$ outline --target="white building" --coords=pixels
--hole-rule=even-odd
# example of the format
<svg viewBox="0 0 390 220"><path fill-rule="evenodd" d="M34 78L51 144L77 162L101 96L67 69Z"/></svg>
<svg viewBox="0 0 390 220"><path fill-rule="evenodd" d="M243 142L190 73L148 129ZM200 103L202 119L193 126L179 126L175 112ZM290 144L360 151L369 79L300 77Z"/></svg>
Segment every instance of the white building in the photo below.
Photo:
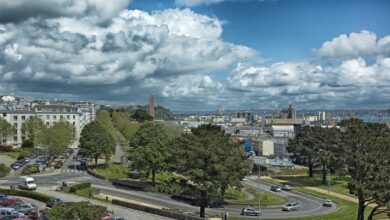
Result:
<svg viewBox="0 0 390 220"><path fill-rule="evenodd" d="M294 127L293 125L272 125L271 130L273 136L276 137L282 137L293 138L295 134Z"/></svg>
<svg viewBox="0 0 390 220"><path fill-rule="evenodd" d="M274 155L274 144L273 140L263 140L262 143L262 156L267 156Z"/></svg>

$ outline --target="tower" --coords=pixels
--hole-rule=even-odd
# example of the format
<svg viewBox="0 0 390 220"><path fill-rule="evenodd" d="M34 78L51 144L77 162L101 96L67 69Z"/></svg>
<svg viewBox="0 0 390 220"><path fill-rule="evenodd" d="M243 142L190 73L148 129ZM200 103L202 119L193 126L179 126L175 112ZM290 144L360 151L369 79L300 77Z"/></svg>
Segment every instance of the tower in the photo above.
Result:
<svg viewBox="0 0 390 220"><path fill-rule="evenodd" d="M149 114L154 120L155 118L155 111L154 100L154 96L152 95L150 95L149 106Z"/></svg>

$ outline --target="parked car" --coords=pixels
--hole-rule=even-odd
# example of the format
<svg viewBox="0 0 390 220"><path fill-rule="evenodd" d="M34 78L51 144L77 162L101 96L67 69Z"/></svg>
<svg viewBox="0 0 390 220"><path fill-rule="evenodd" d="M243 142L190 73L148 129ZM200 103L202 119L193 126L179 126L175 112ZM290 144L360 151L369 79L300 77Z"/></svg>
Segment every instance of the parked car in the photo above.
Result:
<svg viewBox="0 0 390 220"><path fill-rule="evenodd" d="M300 206L298 202L292 202L288 203L282 206L282 210L285 211L290 211L299 210L300 208Z"/></svg>
<svg viewBox="0 0 390 220"><path fill-rule="evenodd" d="M54 164L54 168L57 169L59 169L63 166L63 162L62 161L58 161Z"/></svg>
<svg viewBox="0 0 390 220"><path fill-rule="evenodd" d="M271 187L271 191L280 192L281 191L281 187L279 186L274 185L272 186Z"/></svg>
<svg viewBox="0 0 390 220"><path fill-rule="evenodd" d="M11 217L12 219L24 217L26 216L22 213L17 212L14 208L0 207L0 218L1 218Z"/></svg>
<svg viewBox="0 0 390 220"><path fill-rule="evenodd" d="M120 216L115 216L110 219L112 220L125 220L124 217Z"/></svg>
<svg viewBox="0 0 390 220"><path fill-rule="evenodd" d="M13 207L20 205L25 204L25 202L20 199L16 199L16 201L12 203L9 207L15 208Z"/></svg>
<svg viewBox="0 0 390 220"><path fill-rule="evenodd" d="M0 194L0 200L7 198L8 198L8 195L2 194Z"/></svg>
<svg viewBox="0 0 390 220"><path fill-rule="evenodd" d="M22 164L17 161L18 162L13 163L11 166L12 169L17 170L21 168L22 166Z"/></svg>
<svg viewBox="0 0 390 220"><path fill-rule="evenodd" d="M287 191L291 191L292 189L290 185L284 185L282 188L282 190Z"/></svg>
<svg viewBox="0 0 390 220"><path fill-rule="evenodd" d="M57 204L61 203L63 201L61 199L57 198L54 198L50 199L50 200L46 202L46 204L48 207L52 207L56 205Z"/></svg>
<svg viewBox="0 0 390 220"><path fill-rule="evenodd" d="M24 214L32 214L37 212L38 211L38 207L34 204L22 204L14 207L16 211L17 211Z"/></svg>
<svg viewBox="0 0 390 220"><path fill-rule="evenodd" d="M80 161L80 170L87 170L88 168L88 164L87 160L84 160L84 159Z"/></svg>
<svg viewBox="0 0 390 220"><path fill-rule="evenodd" d="M333 205L333 202L329 199L325 199L327 200L324 200L323 206L330 207L334 206Z"/></svg>
<svg viewBox="0 0 390 220"><path fill-rule="evenodd" d="M17 199L12 197L9 197L5 198L1 200L0 201L0 206L2 206L6 207L11 206L15 201L16 203Z"/></svg>
<svg viewBox="0 0 390 220"><path fill-rule="evenodd" d="M243 208L241 211L241 215L250 215L257 216L261 215L261 212L255 209L250 207L245 207L247 208Z"/></svg>

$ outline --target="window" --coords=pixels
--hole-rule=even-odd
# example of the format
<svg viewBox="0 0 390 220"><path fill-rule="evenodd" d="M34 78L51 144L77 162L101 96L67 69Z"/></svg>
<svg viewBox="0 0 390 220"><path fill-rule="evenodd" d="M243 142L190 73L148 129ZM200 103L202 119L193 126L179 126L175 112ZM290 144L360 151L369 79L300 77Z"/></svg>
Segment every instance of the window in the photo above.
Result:
<svg viewBox="0 0 390 220"><path fill-rule="evenodd" d="M56 115L54 115L53 118L54 120L57 119Z"/></svg>
<svg viewBox="0 0 390 220"><path fill-rule="evenodd" d="M61 121L63 119L63 115L61 115L60 117Z"/></svg>
<svg viewBox="0 0 390 220"><path fill-rule="evenodd" d="M75 125L75 122L73 122L73 125Z"/></svg>
<svg viewBox="0 0 390 220"><path fill-rule="evenodd" d="M18 127L18 123L14 123L14 127L17 128Z"/></svg>
<svg viewBox="0 0 390 220"><path fill-rule="evenodd" d="M5 113L3 113L3 117L6 117L8 115Z"/></svg>
<svg viewBox="0 0 390 220"><path fill-rule="evenodd" d="M18 118L18 116L14 116L14 120L17 120Z"/></svg>
<svg viewBox="0 0 390 220"><path fill-rule="evenodd" d="M25 116L22 116L22 117L23 122L26 118Z"/></svg>
<svg viewBox="0 0 390 220"><path fill-rule="evenodd" d="M77 118L75 117L77 116L73 115L73 119Z"/></svg>
<svg viewBox="0 0 390 220"><path fill-rule="evenodd" d="M50 119L50 115L46 115L46 119L49 120Z"/></svg>
<svg viewBox="0 0 390 220"><path fill-rule="evenodd" d="M49 126L49 122L46 122L46 125Z"/></svg>
<svg viewBox="0 0 390 220"><path fill-rule="evenodd" d="M70 119L70 115L67 115L67 119L69 120Z"/></svg>
<svg viewBox="0 0 390 220"><path fill-rule="evenodd" d="M16 143L17 140L17 136L14 136L13 138Z"/></svg>

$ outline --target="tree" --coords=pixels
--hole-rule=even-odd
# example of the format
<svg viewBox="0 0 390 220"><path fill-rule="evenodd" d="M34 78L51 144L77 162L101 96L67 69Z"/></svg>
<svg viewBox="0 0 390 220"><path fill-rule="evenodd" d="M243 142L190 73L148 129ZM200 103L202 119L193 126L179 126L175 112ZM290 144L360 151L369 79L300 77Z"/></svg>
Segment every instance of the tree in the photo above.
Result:
<svg viewBox="0 0 390 220"><path fill-rule="evenodd" d="M114 140L116 140L116 133L115 128L114 128L110 117L110 113L106 111L99 111L99 112L96 117L95 121L99 122L103 128L105 128L107 132L111 135Z"/></svg>
<svg viewBox="0 0 390 220"><path fill-rule="evenodd" d="M64 152L72 142L74 140L75 134L75 127L68 122L66 121L61 121L56 123L51 127L47 128L44 134L40 135L41 136L39 142L41 144L47 147L47 153L50 155L57 155Z"/></svg>
<svg viewBox="0 0 390 220"><path fill-rule="evenodd" d="M23 132L26 136L28 140L32 141L33 145L39 142L40 140L38 139L42 137L40 136L45 133L47 128L43 121L39 116L35 115L35 116L28 118L22 125L22 134Z"/></svg>
<svg viewBox="0 0 390 220"><path fill-rule="evenodd" d="M358 211L357 220L363 220L365 209L369 204L376 204L369 217L370 219L377 213L383 212L383 209L379 211L381 207L389 212L389 208L390 198L389 194L390 184L390 178L389 174L390 170L389 166L390 150L390 134L383 124L367 124L358 119L350 119L341 123L343 127L343 134L342 143L346 150L345 155L348 172L351 177L351 181L349 181L348 186L350 193L355 194L358 198Z"/></svg>
<svg viewBox="0 0 390 220"><path fill-rule="evenodd" d="M81 202L68 202L60 203L56 205L51 209L46 209L42 212L50 219L62 220L79 219L81 220L86 219L99 219L107 215L108 211L106 207L98 205L93 205L85 200Z"/></svg>
<svg viewBox="0 0 390 220"><path fill-rule="evenodd" d="M152 184L155 185L155 180L156 172L163 171L166 167L166 160L168 156L168 151L167 149L170 142L169 136L164 128L160 123L152 122L146 122L142 124L135 134L133 139L131 140L130 145L135 148L130 152L130 159L132 163L132 167L143 172L148 176L151 172L152 176Z"/></svg>
<svg viewBox="0 0 390 220"><path fill-rule="evenodd" d="M107 161L115 150L115 140L98 121L93 121L85 126L82 131L79 142L80 154L87 156L95 160L95 165L97 165L97 161L100 156L104 155Z"/></svg>
<svg viewBox="0 0 390 220"><path fill-rule="evenodd" d="M5 165L7 164L0 163L0 177L3 177L7 175L10 171L11 170L9 166Z"/></svg>
<svg viewBox="0 0 390 220"><path fill-rule="evenodd" d="M249 165L246 157L240 146L233 143L230 136L225 133L222 127L209 124L207 125L202 125L197 128L192 129L190 134L183 134L179 137L175 139L173 146L171 148L171 169L187 178L196 187L199 199L198 203L200 207L200 217L205 217L205 208L208 204L208 199L210 194L219 192L224 195L224 190L229 186L239 186L238 182L249 172Z"/></svg>
<svg viewBox="0 0 390 220"><path fill-rule="evenodd" d="M153 119L153 117L149 115L149 114L146 110L142 109L137 109L131 117L132 118L140 122L148 121L152 121Z"/></svg>
<svg viewBox="0 0 390 220"><path fill-rule="evenodd" d="M15 129L11 124L1 117L0 118L0 144L7 140L10 137L15 133Z"/></svg>
<svg viewBox="0 0 390 220"><path fill-rule="evenodd" d="M320 151L322 143L316 136L318 136L318 133L322 132L322 127L313 127L305 126L298 132L294 138L289 140L287 148L289 152L293 152L297 158L302 159L306 159L308 164L309 170L309 177L313 177L313 168L318 162L320 155Z"/></svg>

